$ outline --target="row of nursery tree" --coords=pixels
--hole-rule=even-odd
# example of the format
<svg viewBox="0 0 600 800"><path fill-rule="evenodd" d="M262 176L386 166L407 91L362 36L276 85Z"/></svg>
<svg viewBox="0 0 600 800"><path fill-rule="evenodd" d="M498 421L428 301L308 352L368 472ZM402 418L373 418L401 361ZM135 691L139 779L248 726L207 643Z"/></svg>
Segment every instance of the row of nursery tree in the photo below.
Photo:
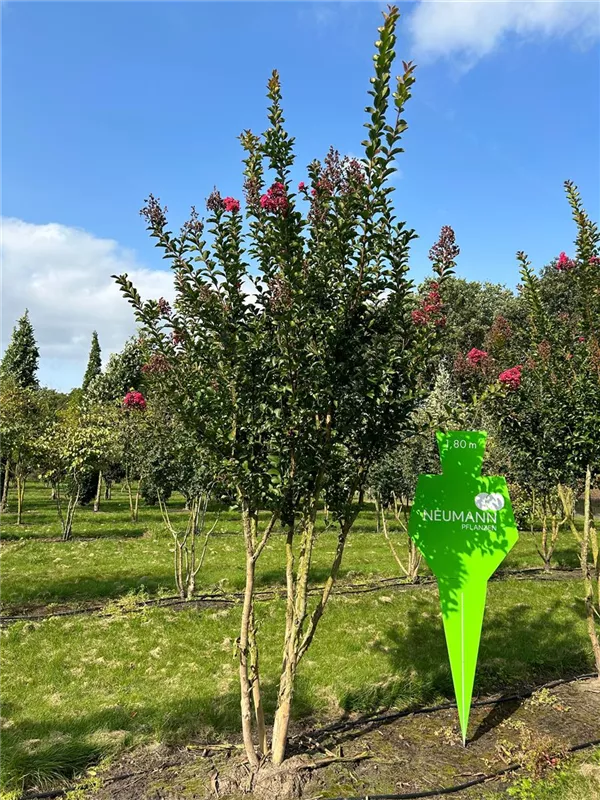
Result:
<svg viewBox="0 0 600 800"><path fill-rule="evenodd" d="M459 250L452 228L446 225L430 251L432 277L415 287L408 274L409 252L417 233L397 219L390 180L407 124L403 116L415 79L415 65L403 62L403 74L392 83L397 9L391 8L378 31L362 158L341 157L335 150L308 165L305 181L293 185L294 141L284 126L279 75L274 71L268 83L268 127L262 135L243 131L244 201L213 191L203 220L194 208L179 232L173 234L159 200L150 196L141 212L174 277L175 301L143 300L126 275L115 277L137 318L140 333L102 368L96 334L82 386L67 396L37 386L38 351L28 315L21 319L2 362L3 509L14 504L20 524L27 480L38 476L50 484L66 540L72 535L77 505L92 501L97 511L115 480L126 486L134 521L141 502L159 504L175 542L177 586L182 596L192 596L203 553L195 551L212 531L204 520L209 500L238 507L244 544L246 581L238 647L243 738L248 758L254 768L268 752L276 764L283 761L297 668L309 648L334 587L349 534L368 496L376 501L381 528L401 569L414 580L420 561L410 542L402 553L389 525L406 521L418 473L440 471L434 434L437 429L485 429L488 433L487 471L507 475L520 526L531 529L547 569L562 528L570 529L578 541L589 635L599 672L600 566L591 497L600 475L600 233L584 209L576 186L564 184L575 224L573 255L562 253L538 273L523 252L517 254L522 281L516 292L495 284L464 281L454 275ZM256 565L274 532L283 536L287 589L281 675L272 738L268 743L261 692L259 646L254 606ZM317 511L324 505L338 541L321 596L309 603L308 579L317 529ZM186 497L187 524L171 519L166 502L174 490ZM583 527L576 523L575 502L583 496Z"/></svg>

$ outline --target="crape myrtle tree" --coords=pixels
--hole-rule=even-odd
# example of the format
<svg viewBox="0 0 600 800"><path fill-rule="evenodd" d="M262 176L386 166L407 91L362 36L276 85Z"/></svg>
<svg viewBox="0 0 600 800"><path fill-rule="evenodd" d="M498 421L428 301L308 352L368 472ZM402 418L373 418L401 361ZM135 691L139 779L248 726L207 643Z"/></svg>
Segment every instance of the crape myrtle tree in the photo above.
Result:
<svg viewBox="0 0 600 800"><path fill-rule="evenodd" d="M123 469L124 481L128 496L131 521L137 522L139 514L139 502L144 476L144 460L148 435L148 422L146 418L146 411L147 405L145 397L141 392L131 389L123 398L119 408L118 421L119 440L120 444L119 459Z"/></svg>
<svg viewBox="0 0 600 800"><path fill-rule="evenodd" d="M550 569L552 558L562 526L566 521L558 490L558 485L573 486L575 479L566 459L570 445L570 433L565 399L556 385L561 379L547 362L549 355L549 345L545 344L536 350L536 357L523 358L524 364L500 372L486 400L496 411L490 425L494 434L492 454L496 467L506 475L515 496L517 515L522 526L528 526L546 570ZM542 530L535 530L539 522Z"/></svg>
<svg viewBox="0 0 600 800"><path fill-rule="evenodd" d="M293 139L284 129L279 74L274 71L268 83L269 127L261 137L246 130L240 137L245 151L245 190L248 233L244 234L239 200L213 192L209 198L207 228L194 211L177 236L168 229L165 211L152 196L143 210L150 232L174 269L176 296L172 312L164 301L143 301L125 274L117 278L155 350L169 365L163 379L184 422L213 457L238 501L245 547L246 577L238 647L243 741L252 768L270 750L275 765L284 760L295 680L299 664L310 645L335 583L349 532L361 508L369 466L403 436L419 394L419 373L437 329L428 319L417 325L411 317L411 284L407 277L409 245L416 234L395 218L389 181L407 124L401 115L414 82L414 65L405 63L403 75L390 85L398 10L391 7L379 29L363 159L342 158L332 149L323 162L313 161L296 193L292 187ZM268 746L262 700L254 598L256 565L277 523L285 534L286 603L283 654L272 741ZM309 605L308 580L316 534L317 508L323 498L338 528L337 546L322 593ZM252 710L256 722L257 742L253 740ZM438 269L438 287L446 276Z"/></svg>
<svg viewBox="0 0 600 800"><path fill-rule="evenodd" d="M209 521L208 512L211 499L221 499L222 484L210 450L203 448L201 440L172 409L172 400L169 390L164 391L163 375L169 368L165 358L157 353L150 353L147 363L142 368L151 397L151 401L146 416L147 439L141 456L145 464L145 486L150 485L159 505L165 526L173 538L174 572L177 591L182 599L191 599L195 591L198 574L204 563L210 536L215 530L219 520L219 513ZM185 514L172 515L169 511L167 500L173 486L185 496ZM162 302L163 312L169 308Z"/></svg>
<svg viewBox="0 0 600 800"><path fill-rule="evenodd" d="M465 410L456 387L452 383L450 374L444 366L440 366L433 389L426 399L413 413L411 434L392 450L385 453L369 470L368 487L375 500L378 522L394 559L403 575L411 582L416 581L421 561L421 555L408 533L408 521L418 478L421 473L439 473L439 454L435 434L439 430L461 427L464 423ZM406 546L404 555L400 555L388 522L387 510L390 510Z"/></svg>
<svg viewBox="0 0 600 800"><path fill-rule="evenodd" d="M565 188L577 228L574 258L561 253L555 263L555 284L561 283L561 297L571 297L571 303L559 303L554 307L544 302L540 279L533 270L525 254L519 253L524 296L529 312L530 354L526 361L500 373L498 381L505 387L501 411L505 439L511 440L514 461L528 459L533 469L545 475L556 488L563 505L564 514L580 544L580 562L585 591L585 605L588 630L597 668L600 674L600 565L597 527L592 514L590 494L600 475L600 232L584 210L578 190L572 182L566 181ZM583 489L584 511L583 531L579 531L574 522L574 499Z"/></svg>
<svg viewBox="0 0 600 800"><path fill-rule="evenodd" d="M473 350L486 351L492 358L497 355L490 337L496 342L505 344L507 338L513 348L524 317L524 305L510 289L500 284L467 280L453 275L446 283L444 289L444 299L446 310L446 323L438 352L432 363L432 373L434 377L439 364L443 364L447 369L455 371L462 385L466 377L465 398L469 395L468 377L470 364L466 355ZM427 279L419 288L419 295L423 296L429 291Z"/></svg>
<svg viewBox="0 0 600 800"><path fill-rule="evenodd" d="M124 397L132 390L136 391L143 388L143 380L142 367L144 362L142 348L138 338L133 336L125 344L120 352L111 355L104 370L97 373L91 377L85 393L85 402L95 404L111 404L115 406L121 406ZM101 479L103 478L105 486L105 499L110 499L111 489L113 483L122 479L125 474L125 469L121 459L117 457L116 460L106 461L102 464L102 473L90 477L93 484L92 495L96 497L94 508L99 508L100 498Z"/></svg>

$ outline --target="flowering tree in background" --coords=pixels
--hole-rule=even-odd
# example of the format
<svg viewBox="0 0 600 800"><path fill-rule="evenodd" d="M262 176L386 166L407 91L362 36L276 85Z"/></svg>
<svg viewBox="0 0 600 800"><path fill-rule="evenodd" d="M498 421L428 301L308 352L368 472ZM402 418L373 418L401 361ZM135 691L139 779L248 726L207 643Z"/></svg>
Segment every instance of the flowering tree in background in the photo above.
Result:
<svg viewBox="0 0 600 800"><path fill-rule="evenodd" d="M562 502L564 516L580 543L580 562L585 588L585 602L588 630L597 668L600 674L600 566L598 536L591 509L590 490L600 477L600 233L583 208L578 190L571 181L566 181L565 188L577 228L574 258L561 253L554 264L556 277L563 285L562 298L570 297L570 304L546 305L541 280L533 271L524 253L518 254L523 282L523 295L529 311L529 356L525 362L501 373L498 379L504 388L502 408L498 412L506 441L510 442L511 458L521 472L537 476L549 499L556 490ZM582 533L576 527L574 519L574 498L584 489L584 523Z"/></svg>
<svg viewBox="0 0 600 800"><path fill-rule="evenodd" d="M369 474L369 490L375 496L378 519L393 556L401 572L410 581L416 581L422 556L408 535L408 521L419 474L435 473L439 471L439 453L435 435L437 430L458 429L464 427L464 406L447 370L441 365L432 392L412 415L412 432L408 437L373 465ZM400 556L389 531L386 513L387 508L392 510L394 519L405 539L406 547L404 556Z"/></svg>
<svg viewBox="0 0 600 800"><path fill-rule="evenodd" d="M143 302L126 275L117 278L164 370L162 382L183 422L207 452L240 506L246 556L246 581L238 646L243 737L247 756L254 769L269 750L276 765L284 759L297 668L311 643L338 574L347 537L360 510L370 465L404 436L420 393L420 374L442 318L443 282L451 270L434 263L437 285L422 310L425 318L413 320L412 286L406 275L410 243L416 234L395 218L389 182L407 123L401 116L415 78L409 62L393 88L390 84L398 10L391 8L379 30L363 159L342 158L335 150L309 165L307 178L294 193L291 181L294 141L284 128L279 77L275 71L268 83L269 127L262 136L244 131L246 215L250 232L243 234L240 202L215 190L207 200L207 228L194 211L177 236L168 229L165 209L151 196L143 210L152 236L172 264L177 295L173 309L156 301ZM284 530L287 598L282 664L272 743L268 746L262 700L254 600L256 564L277 524ZM338 526L338 542L322 594L309 607L308 580L316 534L317 507L323 497ZM258 754L252 734L252 711L256 721ZM270 512L264 524L259 518L261 508ZM387 120L391 100L394 108L393 120Z"/></svg>
<svg viewBox="0 0 600 800"><path fill-rule="evenodd" d="M146 399L141 393L132 389L126 393L121 402L121 406L118 412L118 423L120 447L120 461L124 474L124 482L128 496L131 521L137 522L139 513L139 502L144 476L144 468L143 464L146 451L148 428L145 412L146 408Z"/></svg>

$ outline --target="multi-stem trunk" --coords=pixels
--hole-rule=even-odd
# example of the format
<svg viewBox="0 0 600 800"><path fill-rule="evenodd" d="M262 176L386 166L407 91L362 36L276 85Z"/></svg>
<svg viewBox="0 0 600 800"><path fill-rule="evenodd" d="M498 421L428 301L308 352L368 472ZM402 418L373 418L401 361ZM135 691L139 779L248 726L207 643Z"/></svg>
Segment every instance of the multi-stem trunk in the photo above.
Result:
<svg viewBox="0 0 600 800"><path fill-rule="evenodd" d="M102 471L99 471L98 478L97 489L93 509L94 512L98 512L100 507L101 492L102 478Z"/></svg>
<svg viewBox="0 0 600 800"><path fill-rule="evenodd" d="M8 499L10 480L10 459L7 458L5 465L2 491L2 495L0 503L0 511L3 512L7 510L8 503Z"/></svg>
<svg viewBox="0 0 600 800"><path fill-rule="evenodd" d="M403 511L403 505L393 494L394 506L394 516L396 520L402 528L407 538L407 561L405 566L402 560L399 556L389 534L386 515L385 508L381 502L378 503L380 511L379 515L383 532L393 557L402 572L412 584L417 580L419 567L421 562L421 555L413 541L408 535L408 530L407 519L403 522L401 518Z"/></svg>
<svg viewBox="0 0 600 800"><path fill-rule="evenodd" d="M347 537L362 504L362 495L358 506L351 510L341 523L336 550L322 593L308 620L308 580L316 531L316 504L308 511L306 519L300 521L301 543L297 570L294 577L293 528L289 529L286 545L286 572L287 594L286 621L282 666L272 742L272 760L277 766L283 762L286 750L295 682L298 666L311 643L338 576ZM354 498L354 491L350 491L350 497Z"/></svg>
<svg viewBox="0 0 600 800"><path fill-rule="evenodd" d="M66 514L63 523L63 530L62 535L63 541L67 541L71 539L72 535L73 519L77 502L79 497L79 492L74 497L70 495L68 499Z"/></svg>
<svg viewBox="0 0 600 800"><path fill-rule="evenodd" d="M62 507L62 500L59 489L57 489L57 505L61 522L62 534L63 541L69 541L72 537L72 533L74 516L80 495L80 490L79 487L70 492L68 496L67 503L66 513L63 514Z"/></svg>
<svg viewBox="0 0 600 800"><path fill-rule="evenodd" d="M138 513L139 505L140 489L142 482L142 478L140 477L137 484L135 495L133 494L129 477L128 475L126 478L126 486L128 494L131 521L136 522L138 521Z"/></svg>

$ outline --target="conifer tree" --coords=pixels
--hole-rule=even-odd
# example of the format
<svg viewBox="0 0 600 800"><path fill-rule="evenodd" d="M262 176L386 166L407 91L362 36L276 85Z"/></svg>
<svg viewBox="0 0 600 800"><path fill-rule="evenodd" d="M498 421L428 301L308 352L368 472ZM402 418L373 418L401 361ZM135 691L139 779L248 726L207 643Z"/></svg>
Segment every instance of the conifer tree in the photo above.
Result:
<svg viewBox="0 0 600 800"><path fill-rule="evenodd" d="M100 374L102 365L101 356L101 350L98 339L98 335L96 331L93 331L90 350L87 367L84 376L82 386L83 391L87 390L93 378Z"/></svg>
<svg viewBox="0 0 600 800"><path fill-rule="evenodd" d="M34 388L38 386L37 374L39 359L39 351L35 338L33 327L30 321L27 308L13 330L11 339L0 365L0 375L13 379L15 383L24 388Z"/></svg>

